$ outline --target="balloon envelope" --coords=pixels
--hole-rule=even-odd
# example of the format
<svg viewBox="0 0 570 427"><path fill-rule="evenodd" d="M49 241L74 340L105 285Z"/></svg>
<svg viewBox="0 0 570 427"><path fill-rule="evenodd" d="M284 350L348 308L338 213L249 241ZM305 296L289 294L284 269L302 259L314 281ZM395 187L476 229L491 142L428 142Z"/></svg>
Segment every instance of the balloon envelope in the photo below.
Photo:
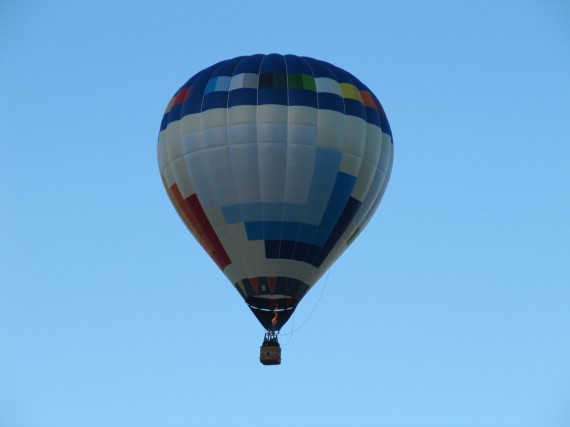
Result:
<svg viewBox="0 0 570 427"><path fill-rule="evenodd" d="M377 208L388 183L393 161L393 145L390 127L380 102L370 90L350 73L328 63L311 58L291 55L259 54L222 61L196 74L175 93L163 116L158 143L159 166L164 185L174 206L189 230L231 282L266 329L279 330L290 317L298 303L365 226Z"/></svg>

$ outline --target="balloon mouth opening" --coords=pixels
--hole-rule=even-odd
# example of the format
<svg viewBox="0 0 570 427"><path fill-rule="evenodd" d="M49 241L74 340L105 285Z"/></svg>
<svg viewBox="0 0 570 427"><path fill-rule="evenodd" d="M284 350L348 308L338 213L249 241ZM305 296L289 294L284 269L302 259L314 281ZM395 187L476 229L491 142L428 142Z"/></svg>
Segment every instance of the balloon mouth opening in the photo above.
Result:
<svg viewBox="0 0 570 427"><path fill-rule="evenodd" d="M250 297L245 301L253 313L264 328L269 331L278 331L282 328L292 315L299 301L289 297L275 298L268 298Z"/></svg>

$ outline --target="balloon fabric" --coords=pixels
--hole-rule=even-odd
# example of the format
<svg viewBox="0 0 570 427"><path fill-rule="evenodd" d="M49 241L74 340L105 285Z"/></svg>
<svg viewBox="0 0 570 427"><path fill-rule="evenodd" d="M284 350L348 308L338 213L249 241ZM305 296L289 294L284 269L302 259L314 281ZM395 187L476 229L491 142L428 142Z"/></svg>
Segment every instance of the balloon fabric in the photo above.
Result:
<svg viewBox="0 0 570 427"><path fill-rule="evenodd" d="M292 55L259 54L222 61L197 73L175 93L164 113L158 140L158 162L164 186L179 215L195 238L227 277L265 328L277 332L287 321L302 298L364 228L376 210L388 184L393 162L393 144L391 130L383 108L375 95L353 75L331 64L311 58Z"/></svg>

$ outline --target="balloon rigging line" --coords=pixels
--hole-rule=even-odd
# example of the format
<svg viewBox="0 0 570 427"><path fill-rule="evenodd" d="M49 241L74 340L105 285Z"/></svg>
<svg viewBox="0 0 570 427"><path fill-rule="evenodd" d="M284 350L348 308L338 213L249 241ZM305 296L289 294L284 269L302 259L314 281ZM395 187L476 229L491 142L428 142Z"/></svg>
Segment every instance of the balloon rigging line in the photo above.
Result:
<svg viewBox="0 0 570 427"><path fill-rule="evenodd" d="M294 328L296 313L293 314L292 324L290 332L281 334L285 336L287 335L289 336L288 341L281 347L286 347L292 339L293 334L303 328L303 327L310 319L315 312L320 302L326 288L332 267L328 271L325 280L325 282L322 289L318 299L309 315L298 328Z"/></svg>

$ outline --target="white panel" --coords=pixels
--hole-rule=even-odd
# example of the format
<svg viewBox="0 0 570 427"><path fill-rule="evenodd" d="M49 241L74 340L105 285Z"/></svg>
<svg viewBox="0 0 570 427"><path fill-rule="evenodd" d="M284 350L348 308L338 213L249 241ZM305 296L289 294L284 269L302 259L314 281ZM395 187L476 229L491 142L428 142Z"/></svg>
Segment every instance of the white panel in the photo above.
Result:
<svg viewBox="0 0 570 427"><path fill-rule="evenodd" d="M285 145L287 142L287 134L288 128L287 124L267 123L263 124L257 124L257 142L261 144L265 143L274 145L279 144Z"/></svg>
<svg viewBox="0 0 570 427"><path fill-rule="evenodd" d="M170 161L168 158L167 143L166 128L159 133L157 150L159 171L160 170L162 174Z"/></svg>
<svg viewBox="0 0 570 427"><path fill-rule="evenodd" d="M172 169L170 164L168 164L165 168L161 170L161 173L164 178L165 182L166 180L166 185L167 185L169 189L175 182L174 173L173 175Z"/></svg>
<svg viewBox="0 0 570 427"><path fill-rule="evenodd" d="M366 140L367 122L360 118L346 115L346 123L343 147L342 146L343 151L354 155L361 158L364 156Z"/></svg>
<svg viewBox="0 0 570 427"><path fill-rule="evenodd" d="M194 114L186 115L179 121L180 125L180 135L184 135L190 133L201 131L202 126L201 123L201 113L196 113Z"/></svg>
<svg viewBox="0 0 570 427"><path fill-rule="evenodd" d="M317 140L317 127L312 125L305 125L289 124L287 131L287 142L290 144L300 144L312 146L316 146Z"/></svg>
<svg viewBox="0 0 570 427"><path fill-rule="evenodd" d="M365 199L366 194L367 194L373 181L374 176L376 172L376 165L367 161L363 161L361 166L356 184L350 196L361 202Z"/></svg>
<svg viewBox="0 0 570 427"><path fill-rule="evenodd" d="M261 143L257 145L259 178L261 202L283 202L285 189L287 144L271 143Z"/></svg>
<svg viewBox="0 0 570 427"><path fill-rule="evenodd" d="M227 206L238 202L235 192L235 183L229 153L229 146L210 148L206 150L207 161L210 166L209 170L210 174L210 188L216 193L216 206ZM206 205L204 202L204 209L206 209Z"/></svg>
<svg viewBox="0 0 570 427"><path fill-rule="evenodd" d="M284 202L288 203L307 204L310 189L314 166L316 153L316 148L304 145L287 144L287 161L286 170Z"/></svg>
<svg viewBox="0 0 570 427"><path fill-rule="evenodd" d="M258 85L259 75L252 73L242 73L232 77L229 88L230 91L241 88L248 88L257 89Z"/></svg>
<svg viewBox="0 0 570 427"><path fill-rule="evenodd" d="M323 92L332 93L338 95L342 97L342 92L339 84L337 81L330 78L323 77L319 77L315 79L317 92Z"/></svg>
<svg viewBox="0 0 570 427"><path fill-rule="evenodd" d="M195 190L187 171L186 160L185 162L184 156L173 161L170 166L172 173L174 179L177 184L183 198L187 198L195 193Z"/></svg>
<svg viewBox="0 0 570 427"><path fill-rule="evenodd" d="M228 126L236 125L241 124L256 124L257 120L257 106L247 105L241 105L239 106L233 106L227 109L228 120Z"/></svg>
<svg viewBox="0 0 570 427"><path fill-rule="evenodd" d="M240 125L233 125L228 127L228 144L232 145L245 144L257 144L257 124L242 124Z"/></svg>
<svg viewBox="0 0 570 427"><path fill-rule="evenodd" d="M225 226L226 224L225 220L221 211L219 208L212 208L206 211L205 210L206 217L207 216L210 223L215 230L217 235L219 236L221 234L217 232L217 227Z"/></svg>
<svg viewBox="0 0 570 427"><path fill-rule="evenodd" d="M183 156L182 145L180 139L180 121L170 122L165 131L166 133L165 139L167 143L166 149L168 154L167 156L170 161Z"/></svg>
<svg viewBox="0 0 570 427"><path fill-rule="evenodd" d="M367 134L365 151L364 156L365 160L375 164L379 162L382 146L382 134L381 130L378 126L371 124L367 124Z"/></svg>
<svg viewBox="0 0 570 427"><path fill-rule="evenodd" d="M227 146L228 140L227 128L225 126L221 127L205 129L203 129L202 134L203 145L206 149L210 149L214 147Z"/></svg>
<svg viewBox="0 0 570 427"><path fill-rule="evenodd" d="M203 140L201 131L196 131L198 132L189 133L181 135L181 141L183 149L184 154L187 154L202 150L205 148L205 144Z"/></svg>
<svg viewBox="0 0 570 427"><path fill-rule="evenodd" d="M318 110L318 123L319 123L317 139L317 145L320 147L324 147L339 150L341 150L343 144L345 128L345 121L346 117L345 114L336 111L328 110Z"/></svg>
<svg viewBox="0 0 570 427"><path fill-rule="evenodd" d="M267 105L261 105L257 107L257 123L279 123L288 124L288 107L281 105L269 104Z"/></svg>
<svg viewBox="0 0 570 427"><path fill-rule="evenodd" d="M227 125L228 117L228 112L227 108L218 108L214 109L210 109L205 111L201 113L202 119L202 130L218 127L224 127Z"/></svg>
<svg viewBox="0 0 570 427"><path fill-rule="evenodd" d="M258 163L257 145L254 143L229 145L229 155L232 169L235 188L235 192L240 203L248 203L259 202L260 197Z"/></svg>
<svg viewBox="0 0 570 427"><path fill-rule="evenodd" d="M348 174L357 178L360 174L360 170L362 163L362 157L358 156L348 153L344 152L341 158L341 163L339 169L340 171Z"/></svg>
<svg viewBox="0 0 570 427"><path fill-rule="evenodd" d="M318 111L316 108L304 106L289 106L288 109L288 123L291 125L308 125L316 127L318 123Z"/></svg>

